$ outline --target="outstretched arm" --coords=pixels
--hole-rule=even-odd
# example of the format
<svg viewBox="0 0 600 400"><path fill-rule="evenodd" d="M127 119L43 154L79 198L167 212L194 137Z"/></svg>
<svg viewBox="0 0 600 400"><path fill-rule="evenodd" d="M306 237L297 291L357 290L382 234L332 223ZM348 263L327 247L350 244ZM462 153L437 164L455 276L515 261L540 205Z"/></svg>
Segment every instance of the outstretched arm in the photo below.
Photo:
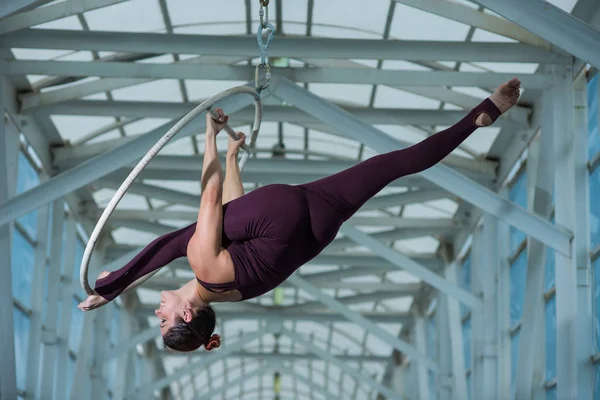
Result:
<svg viewBox="0 0 600 400"><path fill-rule="evenodd" d="M226 159L226 173L223 188L223 205L244 195L244 191L240 171L238 160L239 147L244 143L246 137L243 133L238 132L240 138L237 142L230 137Z"/></svg>
<svg viewBox="0 0 600 400"><path fill-rule="evenodd" d="M219 121L213 120L211 116L207 113L207 129L205 137L206 141L203 164L201 188L201 199L195 233L188 245L188 259L192 268L198 277L198 269L207 265L214 266L221 252L221 244L223 209L223 183L222 170L217 150L216 137L228 119L221 109L217 109Z"/></svg>
<svg viewBox="0 0 600 400"><path fill-rule="evenodd" d="M187 246L195 231L196 223L161 236L156 239L149 244L124 266L118 270L109 273L102 276L97 279L94 289L98 295L91 295L84 301L80 303L79 308L84 311L95 309L105 304L114 299L125 291L136 282L149 274L163 267L178 258L186 256Z"/></svg>

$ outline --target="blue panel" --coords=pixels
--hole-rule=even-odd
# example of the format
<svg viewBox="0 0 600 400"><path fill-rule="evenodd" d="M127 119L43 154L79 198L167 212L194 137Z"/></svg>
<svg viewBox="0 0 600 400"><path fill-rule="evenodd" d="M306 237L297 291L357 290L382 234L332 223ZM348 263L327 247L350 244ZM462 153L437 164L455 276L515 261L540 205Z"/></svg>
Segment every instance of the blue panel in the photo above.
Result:
<svg viewBox="0 0 600 400"><path fill-rule="evenodd" d="M471 338L471 317L462 323L463 342L465 362L465 369L471 368L471 345L472 341Z"/></svg>
<svg viewBox="0 0 600 400"><path fill-rule="evenodd" d="M554 294L548 301L545 306L545 333L546 341L545 345L546 349L546 381L556 377L556 348L557 344L556 321L556 297Z"/></svg>
<svg viewBox="0 0 600 400"><path fill-rule="evenodd" d="M546 400L557 400L557 391L556 386L546 390Z"/></svg>
<svg viewBox="0 0 600 400"><path fill-rule="evenodd" d="M527 207L527 175L525 171L516 178L511 187L509 195L509 199L526 210ZM511 226L510 229L510 248L511 254L514 253L520 244L526 237L525 233Z"/></svg>
<svg viewBox="0 0 600 400"><path fill-rule="evenodd" d="M28 351L28 344L30 328L30 321L27 315L22 312L19 309L15 308L13 309L14 327L15 353L16 366L17 388L24 390L26 382L26 374Z"/></svg>
<svg viewBox="0 0 600 400"><path fill-rule="evenodd" d="M470 400L472 399L472 374L468 374L466 377L467 396L467 399Z"/></svg>
<svg viewBox="0 0 600 400"><path fill-rule="evenodd" d="M435 373L429 370L428 373L429 396L430 400L437 400L436 382Z"/></svg>
<svg viewBox="0 0 600 400"><path fill-rule="evenodd" d="M591 159L600 149L600 139L598 129L598 74L597 74L588 82L588 117L589 139L589 158Z"/></svg>
<svg viewBox="0 0 600 400"><path fill-rule="evenodd" d="M74 359L70 357L69 356L67 364L66 393L66 398L70 398L71 389L72 387L73 379L75 372L75 367L76 363L75 359ZM60 382L57 384L61 384Z"/></svg>
<svg viewBox="0 0 600 400"><path fill-rule="evenodd" d="M515 400L515 380L518 361L518 351L520 335L520 329L516 332L515 332L511 338L511 399Z"/></svg>
<svg viewBox="0 0 600 400"><path fill-rule="evenodd" d="M46 318L47 311L48 305L48 299L49 279L50 267L47 263L44 269L44 300L43 304L42 317L44 321Z"/></svg>
<svg viewBox="0 0 600 400"><path fill-rule="evenodd" d="M20 151L18 162L17 193L18 194L22 193L40 184L38 174L26 157ZM36 239L37 215L37 211L34 211L24 216L17 219L32 238Z"/></svg>
<svg viewBox="0 0 600 400"><path fill-rule="evenodd" d="M555 253L553 249L549 247L546 247L546 251L545 274L545 284L544 286L546 292L555 286L555 268L556 264Z"/></svg>
<svg viewBox="0 0 600 400"><path fill-rule="evenodd" d="M111 318L110 339L110 343L114 346L119 342L119 338L121 330L121 322L120 324L121 316L121 311L118 307L114 306L112 308Z"/></svg>
<svg viewBox="0 0 600 400"><path fill-rule="evenodd" d="M83 257L85 246L78 237L75 243L75 257L73 269L73 273L72 278L74 282L79 282L80 268ZM80 288L77 294L80 294L81 296L85 296L85 294L81 288Z"/></svg>
<svg viewBox="0 0 600 400"><path fill-rule="evenodd" d="M11 253L11 274L13 297L17 299L26 307L31 308L31 288L33 276L35 255L33 246L16 229L14 230Z"/></svg>
<svg viewBox="0 0 600 400"><path fill-rule="evenodd" d="M464 261L462 265L460 266L459 270L458 283L460 287L471 292L471 263L472 265L471 258L470 254ZM460 303L461 316L464 317L471 309L464 304Z"/></svg>
<svg viewBox="0 0 600 400"><path fill-rule="evenodd" d="M589 219L591 234L591 247L593 248L600 243L600 169L598 166L590 175L589 181L590 199L590 219Z"/></svg>
<svg viewBox="0 0 600 400"><path fill-rule="evenodd" d="M526 251L522 251L517 259L512 263L510 270L510 322L512 328L521 318L524 304L525 290L527 267L527 255Z"/></svg>
<svg viewBox="0 0 600 400"><path fill-rule="evenodd" d="M600 364L596 364L598 365L595 365L595 371L594 390L594 400L600 400Z"/></svg>
<svg viewBox="0 0 600 400"><path fill-rule="evenodd" d="M75 298L72 301L72 309L71 324L69 338L69 346L70 350L76 353L78 352L78 349L81 338L83 326L83 313L77 307L78 303Z"/></svg>
<svg viewBox="0 0 600 400"><path fill-rule="evenodd" d="M594 277L594 327L595 337L596 347L595 345L596 351L600 351L600 257L595 260L592 266Z"/></svg>
<svg viewBox="0 0 600 400"><path fill-rule="evenodd" d="M427 355L433 359L437 359L437 339L436 322L435 317L428 317L426 326L427 332Z"/></svg>

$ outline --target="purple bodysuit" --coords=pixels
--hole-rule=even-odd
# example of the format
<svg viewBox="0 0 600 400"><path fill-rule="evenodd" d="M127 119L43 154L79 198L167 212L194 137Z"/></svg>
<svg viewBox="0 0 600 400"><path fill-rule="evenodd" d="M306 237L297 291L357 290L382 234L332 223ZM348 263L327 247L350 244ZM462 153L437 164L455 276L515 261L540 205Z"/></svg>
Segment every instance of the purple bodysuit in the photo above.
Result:
<svg viewBox="0 0 600 400"><path fill-rule="evenodd" d="M363 204L396 179L425 170L440 162L476 130L475 119L480 113L486 112L494 122L500 115L500 110L487 98L455 125L428 138L410 147L375 156L336 174L313 182L297 186L277 184L262 187L223 205L222 246L230 253L235 269L235 279L231 282L220 284L198 281L207 289L216 292L238 290L242 296L242 300L254 298L267 292L278 286L301 266L319 254L335 237L342 223L352 216ZM159 237L147 246L124 267L97 281L95 291L107 300L112 300L137 279L186 255L188 243L195 231L196 223Z"/></svg>

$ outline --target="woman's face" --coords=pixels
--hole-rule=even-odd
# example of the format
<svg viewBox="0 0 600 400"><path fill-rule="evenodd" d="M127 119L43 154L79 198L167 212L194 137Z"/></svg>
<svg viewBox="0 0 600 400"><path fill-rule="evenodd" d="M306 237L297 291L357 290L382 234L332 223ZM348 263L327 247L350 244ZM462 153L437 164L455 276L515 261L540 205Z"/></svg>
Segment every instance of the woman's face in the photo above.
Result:
<svg viewBox="0 0 600 400"><path fill-rule="evenodd" d="M175 325L177 317L183 318L183 312L185 305L182 298L174 291L161 291L161 299L159 307L155 312L156 316L161 320L160 325L161 334L165 334L171 327Z"/></svg>

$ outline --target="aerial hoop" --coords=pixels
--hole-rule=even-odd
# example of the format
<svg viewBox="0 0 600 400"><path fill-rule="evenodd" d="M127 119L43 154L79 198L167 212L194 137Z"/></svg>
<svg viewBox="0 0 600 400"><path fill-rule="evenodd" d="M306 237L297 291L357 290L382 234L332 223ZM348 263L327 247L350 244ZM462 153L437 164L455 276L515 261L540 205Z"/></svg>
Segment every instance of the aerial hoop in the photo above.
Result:
<svg viewBox="0 0 600 400"><path fill-rule="evenodd" d="M80 284L87 295L97 294L90 286L88 282L88 272L90 259L96 243L102 229L120 201L134 181L146 166L171 139L202 112L208 111L214 119L215 114L211 109L218 102L233 95L242 94L248 94L254 98L255 116L249 143L242 146L243 153L240 160L240 169L242 171L254 147L260 127L262 118L262 107L259 90L246 86L239 86L224 91L206 100L192 110L172 127L147 153L139 162L121 185L109 203L99 219L90 237L85 249L80 269ZM127 288L128 290L140 285L156 273L156 271L139 279ZM226 123L223 129L235 140L239 139L238 134Z"/></svg>

